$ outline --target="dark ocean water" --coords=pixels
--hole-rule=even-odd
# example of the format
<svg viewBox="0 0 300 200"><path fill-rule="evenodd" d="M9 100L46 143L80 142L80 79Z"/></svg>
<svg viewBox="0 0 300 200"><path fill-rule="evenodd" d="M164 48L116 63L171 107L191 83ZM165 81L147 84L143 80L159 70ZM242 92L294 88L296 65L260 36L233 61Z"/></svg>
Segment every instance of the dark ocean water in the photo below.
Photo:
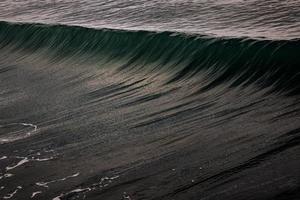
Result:
<svg viewBox="0 0 300 200"><path fill-rule="evenodd" d="M264 200L300 200L300 0L278 1L238 0L192 1L173 0L167 1L115 1L77 0L29 1L8 0L0 2L0 199L89 200Z"/></svg>

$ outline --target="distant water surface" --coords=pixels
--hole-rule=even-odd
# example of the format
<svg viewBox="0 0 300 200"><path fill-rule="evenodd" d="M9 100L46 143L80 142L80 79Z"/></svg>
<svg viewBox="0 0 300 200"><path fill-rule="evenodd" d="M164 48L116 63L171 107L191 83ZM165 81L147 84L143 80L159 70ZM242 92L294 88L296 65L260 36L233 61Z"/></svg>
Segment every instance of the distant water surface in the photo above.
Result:
<svg viewBox="0 0 300 200"><path fill-rule="evenodd" d="M284 1L276 0L268 0L264 1L258 0L170 0L131 0L127 1L123 0L107 0L103 1L89 0L65 0L31 1L5 0L0 2L0 19L3 20L24 22L57 23L102 28L128 29L135 30L175 31L208 35L239 37L243 36L268 38L275 39L291 39L300 37L300 0L288 0Z"/></svg>

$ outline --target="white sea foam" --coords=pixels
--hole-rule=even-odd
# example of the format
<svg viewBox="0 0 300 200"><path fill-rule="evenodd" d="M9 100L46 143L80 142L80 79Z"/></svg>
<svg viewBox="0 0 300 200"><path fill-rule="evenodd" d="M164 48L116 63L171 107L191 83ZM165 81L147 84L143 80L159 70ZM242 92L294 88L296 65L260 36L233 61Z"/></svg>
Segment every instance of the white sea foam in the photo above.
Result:
<svg viewBox="0 0 300 200"><path fill-rule="evenodd" d="M34 128L34 131L36 131L38 127L36 127L38 126L30 123L19 123L24 126L29 126Z"/></svg>
<svg viewBox="0 0 300 200"><path fill-rule="evenodd" d="M80 175L79 171L78 173L76 173L72 175L59 179L54 180L46 182L37 182L36 185L42 187L48 188L49 187L48 185L52 183L57 182L64 181L70 178L76 177Z"/></svg>
<svg viewBox="0 0 300 200"><path fill-rule="evenodd" d="M35 158L32 160L40 162L45 161L51 160L55 158L54 157L51 157L47 158Z"/></svg>
<svg viewBox="0 0 300 200"><path fill-rule="evenodd" d="M123 199L126 200L124 199L131 200L131 197L125 192L123 192Z"/></svg>
<svg viewBox="0 0 300 200"><path fill-rule="evenodd" d="M13 176L13 174L8 173L3 175L5 176L3 177L8 178Z"/></svg>
<svg viewBox="0 0 300 200"><path fill-rule="evenodd" d="M18 186L14 191L14 192L11 193L4 196L3 199L9 199L13 197L18 191L18 190L22 189L22 186Z"/></svg>
<svg viewBox="0 0 300 200"><path fill-rule="evenodd" d="M26 138L30 136L37 131L38 127L38 126L31 123L11 123L13 124L8 124L5 126L10 125L21 125L27 127L31 127L34 129L28 132L16 134L8 135L10 134L6 135L5 135L1 137L0 138L0 144L12 142L14 142L14 141Z"/></svg>
<svg viewBox="0 0 300 200"><path fill-rule="evenodd" d="M17 165L11 166L6 167L7 172L8 171L13 169L26 163L30 161L27 157L23 157L23 159L16 164Z"/></svg>
<svg viewBox="0 0 300 200"><path fill-rule="evenodd" d="M65 193L63 193L58 196L53 198L52 200L61 200L61 198L65 196L70 194L77 193L88 192L92 190L92 189L88 187L89 188L81 188L75 189L71 191L64 194Z"/></svg>
<svg viewBox="0 0 300 200"><path fill-rule="evenodd" d="M0 156L0 160L8 159L7 158L7 156L2 156L1 158Z"/></svg>
<svg viewBox="0 0 300 200"><path fill-rule="evenodd" d="M70 191L66 193L63 193L58 196L53 198L52 200L61 200L64 196L75 193L86 193L90 191L94 190L98 187L105 187L109 185L112 181L113 180L118 178L119 177L117 174L116 176L108 177L102 177L100 180L100 182L92 184L92 187L80 188L75 189ZM44 185L45 185L45 183L41 184Z"/></svg>
<svg viewBox="0 0 300 200"><path fill-rule="evenodd" d="M23 157L17 156L14 158L23 159L21 160L16 164L12 166L8 166L6 167L6 171L8 171L18 167L26 163L31 161L35 161L39 162L48 161L54 159L54 157L42 158L37 158L31 157L33 158Z"/></svg>
<svg viewBox="0 0 300 200"><path fill-rule="evenodd" d="M32 193L31 198L33 198L37 195L43 192L41 191L37 191Z"/></svg>

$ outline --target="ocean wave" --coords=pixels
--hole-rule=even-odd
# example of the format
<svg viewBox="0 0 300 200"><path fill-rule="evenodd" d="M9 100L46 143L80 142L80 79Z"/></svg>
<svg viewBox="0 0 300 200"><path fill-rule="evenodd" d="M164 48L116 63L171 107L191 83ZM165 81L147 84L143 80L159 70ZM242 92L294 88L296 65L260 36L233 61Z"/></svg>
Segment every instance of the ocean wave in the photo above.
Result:
<svg viewBox="0 0 300 200"><path fill-rule="evenodd" d="M0 22L0 160L1 198L28 199L32 198L45 199L156 199L161 200L178 199L299 199L298 159L299 149L300 117L299 85L300 40L273 40L245 38L214 37L171 32L158 32L97 29L60 25Z"/></svg>
<svg viewBox="0 0 300 200"><path fill-rule="evenodd" d="M139 71L168 73L167 83L189 78L207 73L205 78L210 80L198 90L204 91L230 80L230 86L245 86L253 84L263 88L271 87L273 91L277 91L286 94L299 94L300 90L300 59L299 55L300 49L300 39L286 40L274 40L243 38L229 38L223 37L219 38L200 35L190 35L182 33L115 30L109 29L93 29L75 26L36 24L24 24L0 22L0 48L9 48L13 51L27 51L36 52L46 50L51 58L58 62L72 56L101 63L107 66L117 63L117 71Z"/></svg>

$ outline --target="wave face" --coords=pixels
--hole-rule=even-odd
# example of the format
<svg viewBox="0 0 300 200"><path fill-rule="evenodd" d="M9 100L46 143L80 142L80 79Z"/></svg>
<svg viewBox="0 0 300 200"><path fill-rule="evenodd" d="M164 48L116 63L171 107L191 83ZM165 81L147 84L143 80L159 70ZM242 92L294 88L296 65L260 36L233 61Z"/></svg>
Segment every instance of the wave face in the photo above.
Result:
<svg viewBox="0 0 300 200"><path fill-rule="evenodd" d="M300 43L299 39L283 40L219 37L171 32L158 32L84 28L76 26L0 22L0 162L0 196L4 198L27 199L34 198L58 200L63 199L232 199L299 199L299 195L300 111Z"/></svg>
<svg viewBox="0 0 300 200"><path fill-rule="evenodd" d="M171 74L167 83L200 75L208 71L206 79L209 79L208 83L202 85L199 89L203 90L211 88L226 81L231 81L231 86L246 86L251 84L255 84L262 87L273 87L272 89L285 93L299 93L300 79L299 72L300 60L299 56L300 48L300 40L275 41L271 40L257 40L245 38L211 38L204 36L190 36L177 33L167 32L162 33L141 31L133 32L114 30L98 30L79 27L68 27L60 25L11 24L2 21L0 30L2 49L9 45L14 46L13 50L24 50L34 52L44 49L49 50L54 60L62 60L66 57L79 56L83 57L88 56L99 57L94 61L108 60L112 63L122 61L118 66L118 70L134 70L138 69L149 71L165 72Z"/></svg>

